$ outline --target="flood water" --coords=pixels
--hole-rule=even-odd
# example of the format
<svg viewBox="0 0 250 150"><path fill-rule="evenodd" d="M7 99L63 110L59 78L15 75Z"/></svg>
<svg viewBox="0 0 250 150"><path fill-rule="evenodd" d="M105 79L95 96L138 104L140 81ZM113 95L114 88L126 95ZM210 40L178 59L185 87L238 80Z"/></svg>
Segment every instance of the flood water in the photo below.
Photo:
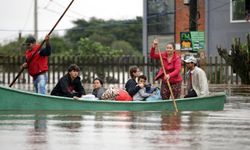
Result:
<svg viewBox="0 0 250 150"><path fill-rule="evenodd" d="M242 90L230 90L230 95L228 97L223 111L199 111L191 112L187 111L177 113L164 111L128 112L124 111L120 112L104 111L106 112L84 111L67 111L55 112L51 111L37 112L18 112L0 111L0 142L1 150L57 150L80 150L85 149L90 150L98 150L102 149L113 150L161 150L166 149L175 150L180 149L201 150L209 150L213 149L226 150L243 150L250 149L250 99L249 92ZM217 90L224 87L215 87L214 90Z"/></svg>

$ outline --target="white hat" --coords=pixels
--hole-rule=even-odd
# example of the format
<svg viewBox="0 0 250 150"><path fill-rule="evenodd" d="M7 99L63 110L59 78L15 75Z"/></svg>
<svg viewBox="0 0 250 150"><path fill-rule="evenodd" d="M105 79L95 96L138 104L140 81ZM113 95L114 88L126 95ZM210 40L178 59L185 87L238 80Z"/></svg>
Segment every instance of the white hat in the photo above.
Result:
<svg viewBox="0 0 250 150"><path fill-rule="evenodd" d="M184 61L184 62L189 63L194 62L192 63L197 64L197 59L195 57L191 56L189 57L185 60Z"/></svg>

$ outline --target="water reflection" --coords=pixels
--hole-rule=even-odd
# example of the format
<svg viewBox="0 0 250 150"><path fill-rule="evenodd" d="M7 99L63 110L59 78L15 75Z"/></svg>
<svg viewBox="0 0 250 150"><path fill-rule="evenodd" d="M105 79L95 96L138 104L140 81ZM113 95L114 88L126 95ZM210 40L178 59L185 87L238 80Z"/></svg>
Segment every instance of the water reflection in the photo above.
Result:
<svg viewBox="0 0 250 150"><path fill-rule="evenodd" d="M165 114L161 114L161 130L166 131L168 132L162 136L161 136L162 138L158 140L162 140L168 143L175 144L179 143L180 141L179 132L181 132L181 119L180 114L176 113L167 113Z"/></svg>
<svg viewBox="0 0 250 150"><path fill-rule="evenodd" d="M8 150L13 150L18 144L18 149L22 150L49 149L72 149L76 150L87 149L117 149L122 150L135 149L139 150L172 149L250 149L250 119L249 115L250 111L248 108L235 108L236 103L227 103L224 111L186 112L174 113L165 111L161 112L154 111L150 112L129 112L125 111L119 112L72 111L20 112L16 112L0 111L0 141L1 149ZM229 102L236 102L232 98ZM241 100L243 105L244 100Z"/></svg>
<svg viewBox="0 0 250 150"><path fill-rule="evenodd" d="M33 128L28 128L26 134L28 135L22 136L27 138L27 144L25 144L30 146L30 149L35 150L39 147L45 149L47 149L48 140L48 136L46 130L47 132L47 122L46 115L42 114L35 114L33 117L33 115L25 119L29 119L32 118L33 122Z"/></svg>
<svg viewBox="0 0 250 150"><path fill-rule="evenodd" d="M82 126L81 122L83 119L84 118L80 115L62 115L64 116L59 116L53 117L53 121L54 119L57 120L61 120L61 122L55 124L55 126L60 127L66 130L66 131L75 132L79 132L79 130Z"/></svg>
<svg viewBox="0 0 250 150"><path fill-rule="evenodd" d="M46 115L42 114L35 114L34 117L35 118L34 125L34 131L37 132L45 132L47 128L47 122Z"/></svg>
<svg viewBox="0 0 250 150"><path fill-rule="evenodd" d="M161 117L161 129L164 130L174 131L182 129L181 128L181 118L179 114L177 113L165 113L167 114L162 114Z"/></svg>

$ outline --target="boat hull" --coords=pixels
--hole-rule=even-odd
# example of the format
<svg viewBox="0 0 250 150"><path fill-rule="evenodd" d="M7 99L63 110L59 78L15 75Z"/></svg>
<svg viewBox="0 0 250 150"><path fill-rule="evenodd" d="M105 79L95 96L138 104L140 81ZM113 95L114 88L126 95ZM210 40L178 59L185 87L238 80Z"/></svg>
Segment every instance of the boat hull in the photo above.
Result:
<svg viewBox="0 0 250 150"><path fill-rule="evenodd" d="M77 110L92 111L161 111L165 110L170 111L175 111L172 100L161 100L145 102L146 101L121 102L117 101L101 100L77 100L70 98L60 97L47 95L43 95L14 89L0 86L0 110L9 110L14 111L18 110L27 111L31 110L34 111L67 111ZM218 111L224 109L224 103L226 99L225 93L221 92L205 97L200 97L180 99L176 99L176 103L179 111Z"/></svg>

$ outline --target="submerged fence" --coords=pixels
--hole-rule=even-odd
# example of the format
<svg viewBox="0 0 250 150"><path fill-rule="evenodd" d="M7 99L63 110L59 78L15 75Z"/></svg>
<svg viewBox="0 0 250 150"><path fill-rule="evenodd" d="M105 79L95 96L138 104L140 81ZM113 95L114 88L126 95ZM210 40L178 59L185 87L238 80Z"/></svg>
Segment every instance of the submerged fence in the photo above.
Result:
<svg viewBox="0 0 250 150"><path fill-rule="evenodd" d="M48 83L53 84L57 83L58 79L67 73L67 68L70 64L74 63L78 65L81 69L81 76L83 83L92 83L93 79L96 77L102 78L105 83L111 83L124 84L128 80L129 76L129 68L134 65L138 66L141 70L147 77L149 82L154 84L160 81L154 81L154 77L160 68L160 64L159 60L154 60L149 58L143 57L126 56L118 57L114 57L80 56L64 57L54 56L49 56L49 62ZM230 66L228 66L222 58L218 57L210 57L205 60L205 63L200 63L202 68L204 69L208 77L209 83L214 84L241 84L238 75L234 73ZM20 70L20 66L24 61L24 56L1 56L0 61L0 84L10 84L17 75ZM16 82L15 84L28 84L32 83L32 79L25 70ZM184 77L186 70L185 64L184 63L181 72L184 78L183 82L186 82Z"/></svg>

